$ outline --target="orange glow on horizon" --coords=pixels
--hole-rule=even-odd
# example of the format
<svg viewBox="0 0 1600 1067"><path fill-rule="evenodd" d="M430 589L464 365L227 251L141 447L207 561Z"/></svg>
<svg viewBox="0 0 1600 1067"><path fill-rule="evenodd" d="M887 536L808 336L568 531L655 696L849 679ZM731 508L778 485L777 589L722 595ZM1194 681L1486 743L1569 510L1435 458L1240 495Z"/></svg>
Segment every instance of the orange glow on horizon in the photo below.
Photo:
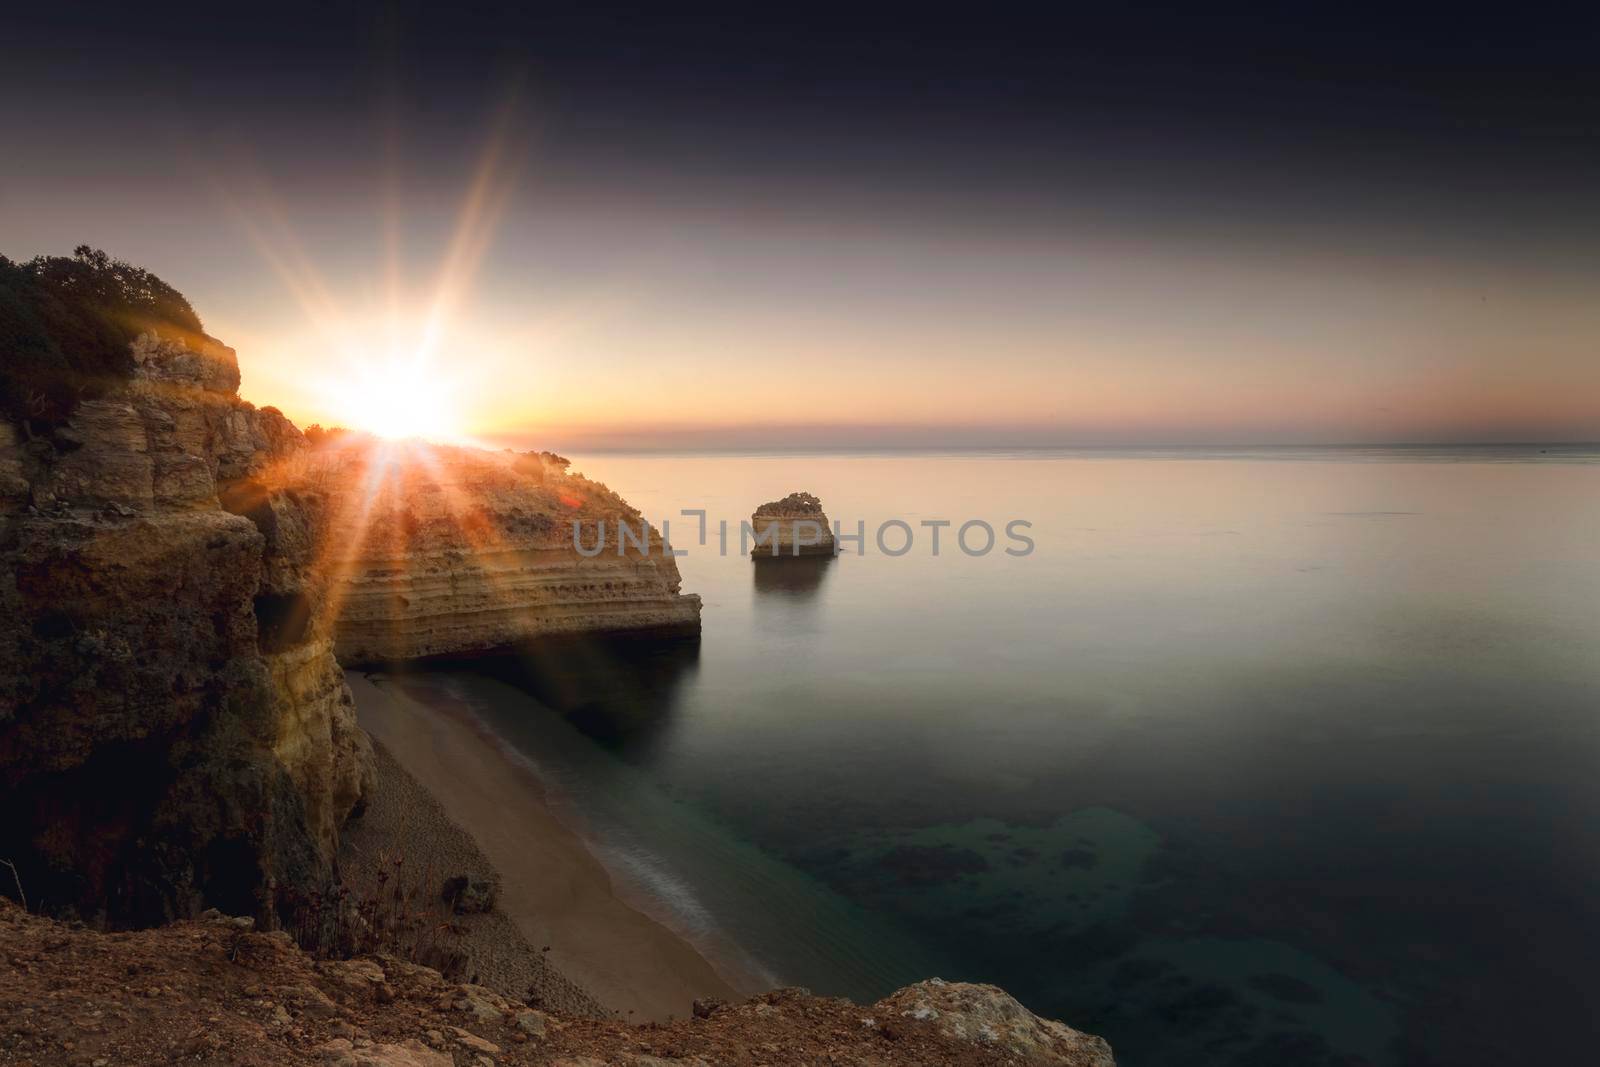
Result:
<svg viewBox="0 0 1600 1067"><path fill-rule="evenodd" d="M432 235L426 284L407 284L408 267L423 257L402 247L405 218L398 195L375 196L382 251L367 272L314 262L264 178L246 177L225 200L281 288L275 308L251 293L216 332L240 351L248 398L283 409L295 422L452 443L492 442L539 448L807 447L838 441L1091 444L1330 443L1452 439L1591 439L1600 434L1600 365L1590 356L1593 314L1533 279L1497 286L1493 303L1479 299L1494 278L1392 257L1354 265L1303 248L1268 260L1244 247L1219 264L1210 248L1125 237L1040 248L982 234L808 228L780 211L753 227L587 202L515 204L510 125L503 112L463 182L452 225ZM869 271L884 300L840 299L806 272ZM563 229L567 207L584 225ZM610 241L610 258L589 258Z"/></svg>
<svg viewBox="0 0 1600 1067"><path fill-rule="evenodd" d="M464 353L482 354L487 346L457 324L480 266L489 249L514 186L514 172L508 165L512 108L508 102L495 120L457 214L456 224L430 286L423 294L404 291L399 204L391 197L383 197L385 261L381 274L385 291L381 304L340 303L292 229L263 175L249 178L250 210L219 185L218 190L253 245L292 296L310 329L279 347L286 362L317 361L313 374L302 373L300 392L310 403L291 406L291 417L302 425L318 422L393 440L420 438L442 443L464 443L468 429L457 402L481 367L459 357Z"/></svg>

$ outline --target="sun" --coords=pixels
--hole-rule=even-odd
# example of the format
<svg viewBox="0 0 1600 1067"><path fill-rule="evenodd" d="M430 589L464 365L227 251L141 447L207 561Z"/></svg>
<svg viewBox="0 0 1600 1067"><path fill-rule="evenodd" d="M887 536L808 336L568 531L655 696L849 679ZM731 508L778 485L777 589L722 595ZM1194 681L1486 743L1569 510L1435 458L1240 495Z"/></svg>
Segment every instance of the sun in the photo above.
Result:
<svg viewBox="0 0 1600 1067"><path fill-rule="evenodd" d="M462 308L470 304L476 271L498 232L500 218L518 184L511 120L516 110L508 105L498 115L464 196L454 229L429 285L413 285L400 242L402 222L397 198L381 196L385 254L364 301L331 288L284 218L263 177L256 175L250 187L260 189L250 211L234 204L243 230L302 310L310 327L300 342L328 355L304 386L316 398L303 413L324 424L393 439L423 438L436 443L472 444L464 411L481 415L486 388L484 360L497 346L477 336Z"/></svg>
<svg viewBox="0 0 1600 1067"><path fill-rule="evenodd" d="M336 387L328 398L331 417L339 425L389 439L421 438L436 442L451 441L461 438L462 428L454 403L455 389L443 374L418 367L408 360L397 359L366 365L361 372Z"/></svg>

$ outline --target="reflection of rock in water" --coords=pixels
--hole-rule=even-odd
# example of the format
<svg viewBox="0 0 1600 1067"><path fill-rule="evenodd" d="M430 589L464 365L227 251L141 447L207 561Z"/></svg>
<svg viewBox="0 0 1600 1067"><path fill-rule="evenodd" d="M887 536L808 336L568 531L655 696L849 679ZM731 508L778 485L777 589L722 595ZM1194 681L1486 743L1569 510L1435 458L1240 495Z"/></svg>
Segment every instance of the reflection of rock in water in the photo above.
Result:
<svg viewBox="0 0 1600 1067"><path fill-rule="evenodd" d="M438 661L435 665L448 670L469 669L514 685L564 717L586 734L605 745L616 748L646 746L670 723L682 684L698 666L699 640L628 636L589 637L564 635L538 638L498 655L463 660Z"/></svg>
<svg viewBox="0 0 1600 1067"><path fill-rule="evenodd" d="M817 594L835 562L834 556L802 556L775 559L758 557L754 561L754 587L757 594L786 596L808 600Z"/></svg>

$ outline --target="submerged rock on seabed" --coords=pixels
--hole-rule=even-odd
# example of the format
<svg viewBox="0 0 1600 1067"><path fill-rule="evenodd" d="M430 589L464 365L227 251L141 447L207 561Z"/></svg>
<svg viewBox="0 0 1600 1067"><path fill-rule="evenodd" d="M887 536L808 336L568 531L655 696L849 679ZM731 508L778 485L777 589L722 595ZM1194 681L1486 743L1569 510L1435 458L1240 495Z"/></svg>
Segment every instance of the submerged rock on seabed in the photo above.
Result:
<svg viewBox="0 0 1600 1067"><path fill-rule="evenodd" d="M801 490L759 506L752 515L751 527L753 534L752 558L775 558L805 556L831 556L835 554L835 542L830 521L823 511L819 498Z"/></svg>

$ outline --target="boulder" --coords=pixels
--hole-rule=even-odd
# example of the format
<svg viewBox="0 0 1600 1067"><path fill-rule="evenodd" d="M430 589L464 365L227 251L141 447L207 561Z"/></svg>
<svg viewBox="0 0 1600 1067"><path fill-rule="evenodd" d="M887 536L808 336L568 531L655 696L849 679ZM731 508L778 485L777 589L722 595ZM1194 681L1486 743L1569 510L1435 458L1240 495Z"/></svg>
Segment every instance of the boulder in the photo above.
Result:
<svg viewBox="0 0 1600 1067"><path fill-rule="evenodd" d="M1064 1064L1073 1067L1115 1067L1112 1051L1104 1039L1072 1029L1063 1023L1038 1017L1003 990L991 985L946 982L936 977L899 990L874 1006L874 1012L928 1023L945 1039L991 1048L1013 1062L1032 1064Z"/></svg>

